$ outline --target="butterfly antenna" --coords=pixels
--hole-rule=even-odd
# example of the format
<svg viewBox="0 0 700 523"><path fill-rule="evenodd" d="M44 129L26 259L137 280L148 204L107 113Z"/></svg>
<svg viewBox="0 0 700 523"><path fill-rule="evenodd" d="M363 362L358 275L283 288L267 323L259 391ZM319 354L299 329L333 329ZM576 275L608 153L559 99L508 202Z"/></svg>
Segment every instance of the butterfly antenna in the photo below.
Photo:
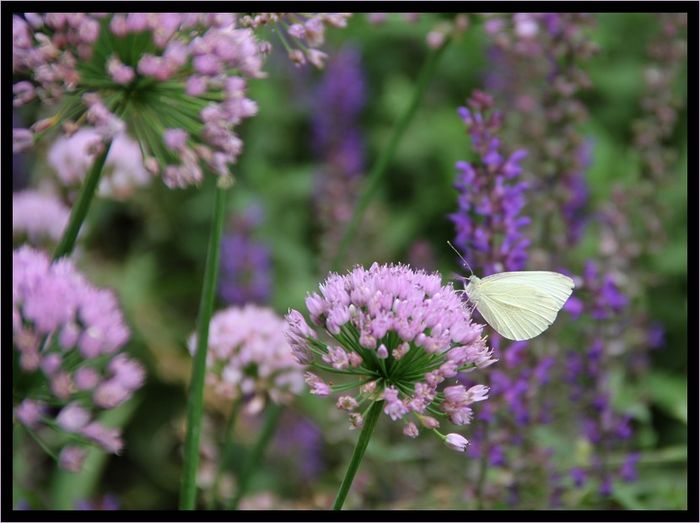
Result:
<svg viewBox="0 0 700 523"><path fill-rule="evenodd" d="M458 256L464 263L472 275L474 274L469 264L466 260L456 248L452 245L450 241L447 241L447 243L455 252Z"/></svg>

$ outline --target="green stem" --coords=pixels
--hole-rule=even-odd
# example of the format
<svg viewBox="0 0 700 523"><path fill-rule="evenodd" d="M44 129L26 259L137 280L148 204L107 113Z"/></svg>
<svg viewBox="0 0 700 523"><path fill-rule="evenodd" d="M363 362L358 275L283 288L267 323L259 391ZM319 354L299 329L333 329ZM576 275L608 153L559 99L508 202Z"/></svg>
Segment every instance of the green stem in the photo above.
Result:
<svg viewBox="0 0 700 523"><path fill-rule="evenodd" d="M215 478L212 489L210 509L218 502L218 496L219 486L224 469L228 461L230 453L231 455L233 430L242 402L242 398L237 398L234 402L223 433L223 439Z"/></svg>
<svg viewBox="0 0 700 523"><path fill-rule="evenodd" d="M216 286L219 269L220 246L223 227L228 189L217 184L216 190L214 215L211 227L197 326L197 346L192 367L190 387L187 405L187 424L181 488L180 509L194 509L196 498L196 475L199 462L199 444L203 409L204 383L208 343L209 325L213 310Z"/></svg>
<svg viewBox="0 0 700 523"><path fill-rule="evenodd" d="M53 256L54 260L70 254L73 250L77 236L86 216L100 180L104 167L112 142L110 141L105 144L103 152L98 155L93 164L90 171L87 176L80 191L78 198L71 211L69 221Z"/></svg>
<svg viewBox="0 0 700 523"><path fill-rule="evenodd" d="M44 451L48 455L55 461L58 462L58 457L45 443L33 430L25 426L26 431L32 438Z"/></svg>
<svg viewBox="0 0 700 523"><path fill-rule="evenodd" d="M442 46L435 50L431 51L420 72L412 98L404 113L399 118L394 127L388 144L374 165L364 184L358 199L352 216L345 229L339 244L337 252L331 264L331 270L338 270L339 263L345 258L345 254L356 232L365 211L380 185L382 179L388 165L392 159L399 142L413 117L424 93L435 70L440 57L451 39L448 38Z"/></svg>
<svg viewBox="0 0 700 523"><path fill-rule="evenodd" d="M240 501L245 494L256 469L274 433L281 414L283 409L280 405L271 403L267 410L265 420L257 442L251 453L246 461L243 469L240 474L238 488L236 494L229 504L228 509L236 509Z"/></svg>
<svg viewBox="0 0 700 523"><path fill-rule="evenodd" d="M340 486L334 503L333 510L341 510L346 498L353 480L369 442L372 433L380 415L384 404L383 400L373 403L365 417L363 427L344 478Z"/></svg>

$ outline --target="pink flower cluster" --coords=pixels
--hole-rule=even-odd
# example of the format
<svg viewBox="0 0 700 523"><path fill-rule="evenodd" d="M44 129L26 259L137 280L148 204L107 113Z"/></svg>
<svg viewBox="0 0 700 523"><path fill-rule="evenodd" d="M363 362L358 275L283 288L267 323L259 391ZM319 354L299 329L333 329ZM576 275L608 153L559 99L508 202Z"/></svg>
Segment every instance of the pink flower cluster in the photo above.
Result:
<svg viewBox="0 0 700 523"><path fill-rule="evenodd" d="M15 105L21 105L20 101L27 102L36 96L46 103L55 102L63 96L66 91L74 91L81 79L77 69L78 62L90 59L93 53L93 46L100 33L100 20L104 15L80 13L25 13L23 18L14 14L12 27L13 39L12 55L13 61L13 72L31 73L35 84L26 81L15 85L15 96L20 91L20 100L15 99Z"/></svg>
<svg viewBox="0 0 700 523"><path fill-rule="evenodd" d="M206 381L218 395L232 399L247 399L247 409L251 414L263 408L268 397L276 403L288 402L294 394L299 394L303 389L304 384L303 369L296 361L283 333L286 322L270 309L254 305L248 305L241 307L233 306L217 312L212 316L209 333L207 359L208 371ZM197 338L193 333L188 344L191 354L195 354Z"/></svg>
<svg viewBox="0 0 700 523"><path fill-rule="evenodd" d="M119 351L130 336L113 292L94 287L76 270L71 260L63 259L52 263L46 254L25 245L13 252L13 336L15 348L19 351L20 368L27 373L38 372L43 383L38 392L40 399L33 399L34 389L15 409L15 417L30 430L45 426L71 433L86 443L94 443L112 453L118 453L122 446L119 430L107 427L93 419L92 409L111 409L128 400L143 383L145 374L141 365ZM71 470L79 469L85 454L83 447L71 445L63 449L59 462ZM48 403L65 405L53 421L48 415Z"/></svg>
<svg viewBox="0 0 700 523"><path fill-rule="evenodd" d="M146 185L151 181L152 175L145 169L139 145L124 132L115 136L106 159L105 169L97 191L101 196L119 199L127 198L139 187ZM48 164L55 170L62 184L72 187L82 183L94 161L101 144L100 134L93 128L85 127L70 136L59 136L49 149L47 155Z"/></svg>
<svg viewBox="0 0 700 523"><path fill-rule="evenodd" d="M26 190L12 194L12 207L13 237L18 238L25 238L31 243L35 245L47 242L58 242L68 221L70 211L56 196L33 190Z"/></svg>
<svg viewBox="0 0 700 523"><path fill-rule="evenodd" d="M37 96L44 103L56 102L63 95L81 87L87 91L83 96L87 119L106 140L124 129L124 123L113 112L117 106L123 111L127 101L105 104L106 96L88 81L84 86L85 72L80 63L93 56L99 31L111 31L111 38L123 38L133 33L150 32L156 49L142 54L133 66L123 63L115 49L106 60L100 81L114 81L114 89L149 78L162 85L166 95L173 89L184 84L180 91L209 101L199 114L201 129L196 136L191 136L192 129L182 130L189 136L176 147L165 140L176 162L166 164L162 170L165 182L169 187L183 187L202 181L200 162L205 162L216 174L228 175L228 165L235 162L242 149L242 142L232 129L244 119L257 113L257 104L245 96L246 83L244 77L262 77L263 56L259 44L251 28L236 28L236 17L232 14L166 13L134 13L113 15L104 28L100 29L100 14L54 14L13 17L13 72L29 74L32 82L24 80L15 84L15 105L22 105ZM19 150L33 145L35 135L60 123L55 116L36 123L29 129L14 129L14 149ZM162 157L157 161L145 159L146 164L155 172L161 172ZM77 130L79 124L67 120L62 126L69 134ZM173 110L178 110L178 101L172 101ZM211 92L224 94L210 96Z"/></svg>
<svg viewBox="0 0 700 523"><path fill-rule="evenodd" d="M251 16L245 16L241 18L241 25L255 28L270 25L275 25L279 36L287 50L290 60L298 66L309 62L319 69L324 67L328 55L317 48L325 42L325 31L327 26L343 28L347 25L347 19L352 15L349 13L261 13ZM291 40L291 45L284 35L285 33Z"/></svg>
<svg viewBox="0 0 700 523"><path fill-rule="evenodd" d="M460 372L488 366L495 361L482 336L483 326L472 322L470 311L451 285L443 285L439 275L417 271L403 265L379 265L375 263L369 270L359 267L342 276L332 273L320 287L320 292L309 295L305 301L313 323L323 328L331 343L325 344L297 310L289 310L286 334L297 360L315 370L358 377L359 395L341 395L336 406L350 412L351 424L356 427L362 425L361 404L384 400L384 413L393 420L403 419L411 413L424 427L435 430L439 425L438 417L448 418L453 424L462 425L469 423L472 414L470 405L486 398L488 388L479 385L467 390L461 385L444 386ZM306 379L314 395L328 395L335 389L344 391L348 389L347 385L331 386L315 373L307 372ZM418 433L417 425L411 421L404 428L404 434L414 438Z"/></svg>

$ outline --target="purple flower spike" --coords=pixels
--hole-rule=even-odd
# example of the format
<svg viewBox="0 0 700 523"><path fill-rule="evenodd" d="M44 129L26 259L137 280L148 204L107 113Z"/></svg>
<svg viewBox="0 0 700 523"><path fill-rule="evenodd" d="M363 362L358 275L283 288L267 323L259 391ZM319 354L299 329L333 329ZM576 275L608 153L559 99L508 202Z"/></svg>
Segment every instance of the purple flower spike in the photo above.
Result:
<svg viewBox="0 0 700 523"><path fill-rule="evenodd" d="M455 186L459 193L459 211L449 216L456 227L455 243L464 253L473 269L487 275L496 272L522 270L527 260L527 249L529 242L524 236L522 229L529 224L529 218L519 215L525 203L524 196L526 184L516 182L521 170L521 163L527 155L526 151L518 150L509 155L504 152L497 134L502 126L500 113L492 111L493 101L486 93L475 91L467 102L468 107L461 107L458 112L467 127L475 151L479 156L479 161L470 163L457 162L458 177Z"/></svg>

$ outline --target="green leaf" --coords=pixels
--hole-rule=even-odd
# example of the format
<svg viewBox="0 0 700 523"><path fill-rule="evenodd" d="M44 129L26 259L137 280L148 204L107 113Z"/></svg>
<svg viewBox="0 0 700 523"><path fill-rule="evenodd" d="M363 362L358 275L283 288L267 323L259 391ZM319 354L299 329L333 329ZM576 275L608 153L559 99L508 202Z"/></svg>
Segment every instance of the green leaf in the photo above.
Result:
<svg viewBox="0 0 700 523"><path fill-rule="evenodd" d="M647 381L648 385L648 392L655 404L668 415L686 424L687 424L687 382L684 377L674 376L657 371L650 374Z"/></svg>

